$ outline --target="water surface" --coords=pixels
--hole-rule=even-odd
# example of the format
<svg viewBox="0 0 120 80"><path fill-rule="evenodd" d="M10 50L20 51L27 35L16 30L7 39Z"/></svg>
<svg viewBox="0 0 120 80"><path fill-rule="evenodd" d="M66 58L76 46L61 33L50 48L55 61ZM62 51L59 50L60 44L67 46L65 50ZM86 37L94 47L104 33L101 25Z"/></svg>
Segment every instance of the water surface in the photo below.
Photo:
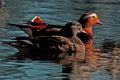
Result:
<svg viewBox="0 0 120 80"><path fill-rule="evenodd" d="M26 34L19 29L11 26L5 25L5 23L10 22L21 24L21 23L25 23L25 20L31 20L34 16L38 15L39 16L47 23L54 24L63 25L68 22L71 21L79 19L82 14L88 12L96 12L99 16L100 20L105 24L101 26L99 25L94 25L93 29L94 33L94 42L93 46L95 47L99 47L104 39L106 39L119 40L120 38L119 33L120 35L120 23L119 25L120 19L119 20L120 16L119 17L120 12L120 8L119 3L120 5L120 0L114 1L116 0L100 0L102 1L96 0L91 0L93 1L87 0L5 0L5 7L0 10L1 14L2 18L1 16L0 32L0 40L8 40L16 36L26 36ZM6 57L14 54L19 51L18 50L8 45L4 44L0 41L0 69L1 67L0 74L0 79L3 80L55 80L78 80L76 79L82 80L86 79L87 80L119 80L120 78L120 72L119 55L112 55L107 53L101 54L104 56L99 59L85 63L79 64L75 62L74 63L71 70L71 66L63 66L62 64L56 63L52 61L43 61L23 60L5 60ZM93 56L92 58L96 58L96 55L95 57Z"/></svg>

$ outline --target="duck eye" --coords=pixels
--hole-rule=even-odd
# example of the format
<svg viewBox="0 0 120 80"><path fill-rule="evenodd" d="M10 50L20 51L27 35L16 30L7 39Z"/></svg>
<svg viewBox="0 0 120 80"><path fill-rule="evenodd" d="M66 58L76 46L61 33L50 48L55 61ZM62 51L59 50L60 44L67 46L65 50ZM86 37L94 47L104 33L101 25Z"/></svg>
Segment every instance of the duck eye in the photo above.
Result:
<svg viewBox="0 0 120 80"><path fill-rule="evenodd" d="M78 23L76 26L80 26Z"/></svg>
<svg viewBox="0 0 120 80"><path fill-rule="evenodd" d="M92 18L95 18L95 16L92 16Z"/></svg>

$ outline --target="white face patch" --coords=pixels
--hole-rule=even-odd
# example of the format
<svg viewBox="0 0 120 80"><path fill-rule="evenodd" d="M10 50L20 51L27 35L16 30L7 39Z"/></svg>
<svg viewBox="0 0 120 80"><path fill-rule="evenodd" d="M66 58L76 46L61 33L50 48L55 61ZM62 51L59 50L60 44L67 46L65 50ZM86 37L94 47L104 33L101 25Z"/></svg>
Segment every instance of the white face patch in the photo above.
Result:
<svg viewBox="0 0 120 80"><path fill-rule="evenodd" d="M83 17L83 19L90 18L88 17L92 17L96 18L97 16L97 14L96 13L92 13L87 16Z"/></svg>

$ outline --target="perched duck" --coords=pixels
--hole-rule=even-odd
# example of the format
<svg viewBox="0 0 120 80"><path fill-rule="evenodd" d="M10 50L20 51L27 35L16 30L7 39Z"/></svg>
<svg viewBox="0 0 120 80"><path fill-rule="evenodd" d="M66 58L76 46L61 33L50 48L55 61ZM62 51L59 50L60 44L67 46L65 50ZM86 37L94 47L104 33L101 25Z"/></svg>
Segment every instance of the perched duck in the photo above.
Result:
<svg viewBox="0 0 120 80"><path fill-rule="evenodd" d="M16 41L9 42L6 44L9 44L15 47L19 47L28 48L29 46L29 49L32 53L34 50L34 55L36 55L40 57L42 55L43 57L44 54L44 57L47 56L48 58L48 55L50 59L51 56L54 56L54 58L61 58L65 57L65 55L71 56L72 55L76 55L76 58L81 59L83 59L85 56L85 48L83 43L77 36L76 37L77 33L84 32L80 23L76 21L72 21L74 22L70 22L65 25L64 28L61 29L61 31L62 35L60 36L54 36L56 35L50 36L40 36L36 38L32 39L28 37L29 38L24 37L16 38ZM40 53L36 54L35 54L35 51ZM57 53L62 53L62 57L61 54L55 54ZM45 53L43 54L41 53ZM51 54L48 54L49 53ZM72 54L73 53L75 54Z"/></svg>

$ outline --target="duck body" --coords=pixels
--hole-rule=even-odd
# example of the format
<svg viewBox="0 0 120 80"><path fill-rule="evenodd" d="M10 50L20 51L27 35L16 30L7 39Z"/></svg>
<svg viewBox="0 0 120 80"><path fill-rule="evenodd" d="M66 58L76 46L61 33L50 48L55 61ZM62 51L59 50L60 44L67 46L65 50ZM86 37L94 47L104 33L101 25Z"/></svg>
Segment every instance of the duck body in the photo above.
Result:
<svg viewBox="0 0 120 80"><path fill-rule="evenodd" d="M61 35L41 35L33 38L27 37L29 38L25 37L19 37L15 39L16 41L11 42L7 43L15 47L16 47L19 49L27 48L28 50L28 51L32 52L32 55L35 55L41 59L42 58L43 60L43 57L49 59L52 57L52 59L58 58L56 59L62 58L66 58L66 56L70 57L72 56L73 58L73 55L77 57L75 58L82 59L83 59L85 55L85 48L83 43L82 42L76 35L82 31L82 27L79 22L73 21L75 22L70 22L65 25L63 29L62 27L61 31L60 29ZM21 47L19 48L17 47Z"/></svg>

